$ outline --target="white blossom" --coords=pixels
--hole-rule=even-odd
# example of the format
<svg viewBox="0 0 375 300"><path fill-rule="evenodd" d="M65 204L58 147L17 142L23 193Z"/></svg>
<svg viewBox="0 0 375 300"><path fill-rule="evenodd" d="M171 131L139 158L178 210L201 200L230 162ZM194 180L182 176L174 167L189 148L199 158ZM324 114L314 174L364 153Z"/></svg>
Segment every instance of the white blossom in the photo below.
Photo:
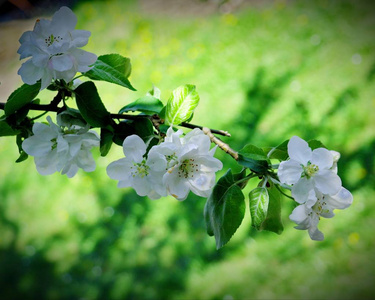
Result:
<svg viewBox="0 0 375 300"><path fill-rule="evenodd" d="M98 57L94 54L78 48L85 46L91 33L84 30L75 30L77 19L74 13L67 7L62 7L53 15L52 20L41 19L36 21L33 31L27 31L21 36L20 41L21 45L18 50L21 59L32 57L24 62L18 72L24 82L30 85L34 84L41 79L41 90L45 88L50 84L52 80L62 79L67 83L71 81L77 72L87 72Z"/></svg>
<svg viewBox="0 0 375 300"><path fill-rule="evenodd" d="M222 165L221 161L213 157L216 148L210 149L210 139L199 129L195 129L187 134L185 137L180 137L183 131L174 132L172 128L169 128L164 143L158 146L154 146L150 152L157 152L161 154L165 157L166 165L166 172L163 177L163 182L168 193L179 200L185 200L190 191L202 197L208 197L215 183L215 172L221 169Z"/></svg>
<svg viewBox="0 0 375 300"><path fill-rule="evenodd" d="M53 123L50 117L47 118L49 125L42 123L35 123L32 129L33 135L24 140L22 144L23 150L29 155L34 156L34 160L38 172L42 175L49 175L55 172L60 172L67 175L70 178L74 176L80 167L87 172L91 172L95 170L95 162L92 156L91 149L98 146L100 139L97 133L93 130L89 130L89 126L81 127L76 125L66 128Z"/></svg>
<svg viewBox="0 0 375 300"><path fill-rule="evenodd" d="M288 152L290 160L281 162L278 171L278 175L281 183L291 185L292 197L299 203L305 203L308 199L310 191L314 192L315 189L324 194L331 195L337 194L341 187L341 180L337 173L336 165L334 163L334 153L324 148L318 148L313 150L309 147L307 142L297 136L293 136L288 143Z"/></svg>
<svg viewBox="0 0 375 300"><path fill-rule="evenodd" d="M162 186L162 177L165 171L166 165L164 157L158 154L159 153L150 154L148 160L144 157L147 147L143 140L138 135L132 135L125 138L123 145L123 150L125 157L111 163L107 168L107 173L110 178L117 180L119 180L118 185L119 188L130 187L134 188L134 189L139 196L144 196L148 195L151 199L156 199L167 195L158 187Z"/></svg>
<svg viewBox="0 0 375 300"><path fill-rule="evenodd" d="M338 193L332 196L324 194L318 191L309 194L309 198L307 202L303 204L297 206L289 217L291 220L297 224L296 229L304 230L308 230L311 239L320 241L324 240L324 235L317 227L321 217L327 218L331 218L334 216L333 209L344 209L348 207L352 204L353 198L351 193L345 188L341 187Z"/></svg>

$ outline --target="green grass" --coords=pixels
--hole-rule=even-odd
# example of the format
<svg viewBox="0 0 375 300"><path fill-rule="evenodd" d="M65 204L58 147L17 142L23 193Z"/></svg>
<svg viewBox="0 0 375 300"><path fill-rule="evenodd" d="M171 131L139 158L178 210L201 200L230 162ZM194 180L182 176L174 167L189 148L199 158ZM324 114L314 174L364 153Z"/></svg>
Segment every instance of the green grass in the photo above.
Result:
<svg viewBox="0 0 375 300"><path fill-rule="evenodd" d="M248 143L264 146L274 146L296 134L307 140L313 138L321 139L327 147L341 152L339 172L345 186L354 193L353 205L332 219L323 219L320 226L326 237L325 242L312 242L306 231L296 231L287 217L294 207L290 200L283 200L284 233L280 236L266 232L256 232L250 228L249 210L242 225L228 245L216 252L214 239L206 235L202 213L205 199L192 196L182 203L170 197L155 201L137 197L133 190L117 190L116 183L106 176L105 167L123 154L120 147L113 148L108 156L103 158L96 152L98 166L95 172L86 174L82 172L72 179L56 174L44 178L36 172L32 158L16 165L17 149L13 138L0 138L0 231L0 294L2 298L97 299L332 299L372 298L375 276L373 231L375 206L374 176L375 122L374 56L375 42L373 38L375 29L371 7L364 2L336 1L271 2L250 7L232 14L213 14L208 16L166 15L162 10L151 15L142 11L137 2L83 2L74 9L78 17L78 28L90 30L92 35L85 49L99 54L118 53L131 58L133 70L130 80L137 89L136 93L105 83L97 83L100 95L108 109L114 112L143 95L155 84L161 89L164 104L174 88L185 83L195 84L202 99L191 123L230 131L233 137L224 139L237 150ZM219 176L229 168L240 169L227 154L217 151L216 156L224 161L225 168ZM41 101L47 103L52 94L45 92Z"/></svg>

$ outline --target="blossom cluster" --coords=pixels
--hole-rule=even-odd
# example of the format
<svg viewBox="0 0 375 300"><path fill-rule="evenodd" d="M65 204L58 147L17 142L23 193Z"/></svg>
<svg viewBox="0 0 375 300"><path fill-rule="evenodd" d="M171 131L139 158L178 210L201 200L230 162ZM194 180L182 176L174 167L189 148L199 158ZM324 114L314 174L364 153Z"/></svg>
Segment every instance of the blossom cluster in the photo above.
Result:
<svg viewBox="0 0 375 300"><path fill-rule="evenodd" d="M53 80L62 79L67 83L71 82L77 72L86 72L90 70L90 65L94 64L97 59L95 54L79 49L88 43L88 39L91 34L90 31L82 30L75 30L77 19L74 13L67 7L62 7L53 15L52 20L41 19L36 21L33 31L27 31L21 36L20 41L21 45L18 50L21 59L32 57L24 62L18 72L22 79L27 84L32 85L41 79L41 90L46 88Z"/></svg>
<svg viewBox="0 0 375 300"><path fill-rule="evenodd" d="M322 232L317 229L320 217L329 218L334 216L333 209L344 209L350 206L353 200L351 193L342 186L341 180L337 173L337 162L341 155L335 151L330 151L324 148L311 149L307 142L296 136L293 136L288 143L288 152L290 160L281 162L278 171L278 175L281 183L285 184L290 187L293 198L300 204L295 208L289 218L297 224L296 229L307 230L312 240L323 240L324 236Z"/></svg>
<svg viewBox="0 0 375 300"><path fill-rule="evenodd" d="M43 175L49 175L56 172L60 172L67 175L70 178L76 174L80 167L87 172L91 172L95 170L96 165L91 152L91 148L99 146L100 139L98 135L95 131L89 129L89 125L77 122L73 123L68 123L62 118L64 114L59 114L56 125L48 115L48 125L43 123L35 123L32 129L33 135L25 139L22 144L23 150L28 154L34 156L34 162L39 173Z"/></svg>
<svg viewBox="0 0 375 300"><path fill-rule="evenodd" d="M164 196L171 195L179 200L185 200L190 191L202 197L208 197L215 183L215 172L221 169L222 165L221 161L213 157L216 147L210 150L211 143L209 137L204 134L198 127L182 137L182 130L175 131L169 127L164 141L158 145L151 147L146 158L147 145L138 135L132 135L126 138L123 143L123 150L125 157L111 163L107 168L107 172L110 178L118 180L118 187L133 187L139 196L148 196L152 199L157 199Z"/></svg>

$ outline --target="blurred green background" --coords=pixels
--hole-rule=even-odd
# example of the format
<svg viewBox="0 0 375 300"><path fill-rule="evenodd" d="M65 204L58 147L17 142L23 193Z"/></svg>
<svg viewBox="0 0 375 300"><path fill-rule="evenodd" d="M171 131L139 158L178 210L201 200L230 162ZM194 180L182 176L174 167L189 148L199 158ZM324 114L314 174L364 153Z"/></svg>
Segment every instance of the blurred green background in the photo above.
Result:
<svg viewBox="0 0 375 300"><path fill-rule="evenodd" d="M327 238L322 242L311 241L306 231L296 231L288 217L294 207L292 201L285 199L283 205L284 232L281 236L268 232L257 232L251 229L248 209L243 223L228 245L217 251L214 240L206 234L203 216L205 199L191 195L182 203L170 197L153 201L138 196L130 189L118 189L115 182L107 177L105 167L123 155L121 147L113 147L109 155L103 159L96 151L97 169L94 173L79 172L72 180L58 174L44 177L36 172L32 157L19 165L14 163L18 156L14 138L0 138L0 299L342 299L370 299L375 297L375 194L374 187L375 113L375 27L374 8L370 1L174 1L79 1L72 7L78 18L77 28L89 30L93 33L85 50L99 54L118 53L131 58L133 70L130 80L138 92L134 92L106 83L97 83L100 95L109 110L115 112L128 103L145 94L154 84L161 89L164 104L174 88L185 83L196 84L201 100L192 123L230 131L233 137L224 139L236 150L248 143L263 146L275 146L296 134L305 139L319 138L328 148L340 151L339 172L345 186L354 194L354 203L348 210L338 211L335 218L321 220L319 227ZM1 24L0 33L12 53L0 52L3 61L1 78L10 92L22 83L16 73L21 64L16 53L19 37L23 30L32 30L34 19L17 23ZM219 177L230 167L238 172L239 168L230 157L218 150L216 156L225 162ZM10 93L1 85L0 90L1 101L5 101ZM4 35L7 28L23 28L18 34ZM46 104L54 95L50 92L43 92L42 99Z"/></svg>

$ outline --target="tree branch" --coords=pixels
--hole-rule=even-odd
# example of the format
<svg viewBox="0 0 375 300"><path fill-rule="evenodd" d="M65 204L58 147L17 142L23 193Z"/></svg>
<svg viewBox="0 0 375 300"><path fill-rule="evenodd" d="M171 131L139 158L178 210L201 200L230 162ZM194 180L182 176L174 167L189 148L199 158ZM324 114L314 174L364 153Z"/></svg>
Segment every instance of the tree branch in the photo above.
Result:
<svg viewBox="0 0 375 300"><path fill-rule="evenodd" d="M59 93L51 102L50 104L40 104L32 103L28 104L28 109L38 111L53 112L57 112L61 111L64 107L57 107L58 104L62 99ZM110 116L113 119L117 119L134 120L142 118L148 118L152 121L155 126L155 122L160 125L163 122L157 114L152 116L148 115L141 115L121 114L117 114L111 113ZM216 134L229 137L231 136L229 132L221 130L211 129L207 128L211 134ZM185 127L191 129L198 128L202 130L206 128L199 125L195 125L190 123L182 122L179 126ZM0 102L0 109L4 110L5 104L7 103ZM225 144L222 141L220 142Z"/></svg>
<svg viewBox="0 0 375 300"><path fill-rule="evenodd" d="M202 131L210 138L211 142L215 143L221 149L225 152L232 156L235 160L238 160L238 153L234 150L227 144L212 134L211 130L208 128L203 126Z"/></svg>

